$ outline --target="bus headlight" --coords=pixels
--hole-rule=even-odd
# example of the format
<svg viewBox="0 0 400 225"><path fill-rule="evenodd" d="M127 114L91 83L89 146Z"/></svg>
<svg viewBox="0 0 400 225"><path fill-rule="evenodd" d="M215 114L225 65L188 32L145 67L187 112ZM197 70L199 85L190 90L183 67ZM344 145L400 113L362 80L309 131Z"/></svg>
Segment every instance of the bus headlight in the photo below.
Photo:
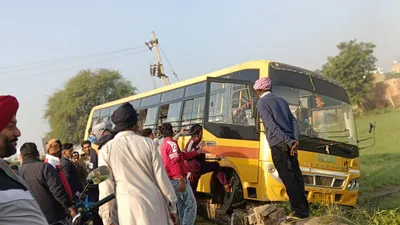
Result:
<svg viewBox="0 0 400 225"><path fill-rule="evenodd" d="M360 179L352 179L354 180L350 180L347 185L347 189L350 190L358 190L360 185L359 180Z"/></svg>

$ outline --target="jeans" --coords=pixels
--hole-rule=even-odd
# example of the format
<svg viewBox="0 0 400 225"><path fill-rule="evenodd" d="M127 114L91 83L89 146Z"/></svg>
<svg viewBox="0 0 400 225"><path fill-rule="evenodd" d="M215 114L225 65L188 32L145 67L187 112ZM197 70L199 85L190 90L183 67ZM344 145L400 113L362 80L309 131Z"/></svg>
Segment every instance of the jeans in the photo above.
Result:
<svg viewBox="0 0 400 225"><path fill-rule="evenodd" d="M178 212L180 223L180 225L194 225L195 223L197 211L197 204L192 190L190 184L188 180L186 180L186 187L184 192L179 192L178 190L179 184L179 180L171 180L172 185L174 188L178 201Z"/></svg>

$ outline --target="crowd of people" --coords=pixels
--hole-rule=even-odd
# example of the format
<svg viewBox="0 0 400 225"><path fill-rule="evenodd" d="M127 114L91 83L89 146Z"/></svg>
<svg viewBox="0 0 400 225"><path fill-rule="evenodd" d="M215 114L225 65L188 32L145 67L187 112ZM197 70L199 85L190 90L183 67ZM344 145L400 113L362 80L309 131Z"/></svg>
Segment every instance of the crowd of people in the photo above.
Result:
<svg viewBox="0 0 400 225"><path fill-rule="evenodd" d="M182 151L177 142L184 130L175 134L171 123L164 123L158 127L158 136L150 128L139 131L137 121L137 112L130 103L125 103L115 110L111 118L112 122L103 122L91 128L89 139L81 143L83 155L75 151L72 143L62 143L57 139L50 139L46 145L46 158L42 161L36 144L29 142L23 144L20 149L21 169L9 167L4 160L0 160L0 224L32 225L41 224L62 225L71 224L71 219L79 212L74 203L80 195L86 196L88 204L104 198L111 194L115 194L116 198L100 207L98 213L94 213L93 221L94 225L136 225L158 225L171 224L194 225L197 213L196 192L199 179L204 174L213 172L226 192L230 192L232 180L228 180L217 162L207 162L203 150L205 145L202 140L203 130L201 124L194 124L189 128L190 139ZM304 185L297 161L296 152L298 145L295 120L284 100L270 94L271 81L267 78L262 78L255 83L254 87L260 97L258 108L266 129L266 135L271 147L273 161L287 190L295 217L306 218L309 213L308 205L304 190ZM0 157L4 158L15 154L17 141L21 133L17 127L16 115L18 108L18 101L12 96L0 96ZM110 170L110 178L105 181L83 193L88 173L100 166L107 166Z"/></svg>

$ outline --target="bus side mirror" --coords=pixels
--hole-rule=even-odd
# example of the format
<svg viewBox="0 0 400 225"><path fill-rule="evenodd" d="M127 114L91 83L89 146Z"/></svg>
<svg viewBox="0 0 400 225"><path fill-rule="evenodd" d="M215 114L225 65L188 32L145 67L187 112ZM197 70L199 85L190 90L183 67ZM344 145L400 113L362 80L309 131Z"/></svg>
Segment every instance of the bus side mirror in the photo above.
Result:
<svg viewBox="0 0 400 225"><path fill-rule="evenodd" d="M370 121L369 126L369 133L373 133L371 132L373 131L375 127Z"/></svg>
<svg viewBox="0 0 400 225"><path fill-rule="evenodd" d="M376 127L375 122L371 123L370 121L369 126L368 133L373 135L371 136L373 137L370 137L358 140L357 143L360 143L368 140L372 140L372 144L369 145L358 149L361 149L359 150L372 147L375 145L375 129Z"/></svg>

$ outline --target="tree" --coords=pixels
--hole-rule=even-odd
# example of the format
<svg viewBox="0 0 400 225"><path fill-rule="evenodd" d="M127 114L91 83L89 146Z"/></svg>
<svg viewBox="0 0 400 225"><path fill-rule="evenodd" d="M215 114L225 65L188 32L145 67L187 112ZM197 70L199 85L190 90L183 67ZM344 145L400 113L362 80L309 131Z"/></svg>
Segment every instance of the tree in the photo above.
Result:
<svg viewBox="0 0 400 225"><path fill-rule="evenodd" d="M51 130L46 136L56 138L64 142L70 142L78 145L83 140L86 130L87 120L91 110L94 106L135 94L137 88L133 87L130 81L123 78L119 71L104 69L94 71L90 70L83 70L68 81L61 90L57 90L53 95L48 98L47 107L44 118L48 120Z"/></svg>
<svg viewBox="0 0 400 225"><path fill-rule="evenodd" d="M363 104L371 98L371 91L373 87L373 80L374 82L373 72L375 69L375 64L377 60L373 53L375 46L372 42L358 42L355 40L350 40L352 41L338 43L337 47L340 51L338 55L334 57L328 57L328 61L324 66L323 64L322 74L331 78L332 78L342 84L349 94L352 104L356 104L363 110Z"/></svg>

